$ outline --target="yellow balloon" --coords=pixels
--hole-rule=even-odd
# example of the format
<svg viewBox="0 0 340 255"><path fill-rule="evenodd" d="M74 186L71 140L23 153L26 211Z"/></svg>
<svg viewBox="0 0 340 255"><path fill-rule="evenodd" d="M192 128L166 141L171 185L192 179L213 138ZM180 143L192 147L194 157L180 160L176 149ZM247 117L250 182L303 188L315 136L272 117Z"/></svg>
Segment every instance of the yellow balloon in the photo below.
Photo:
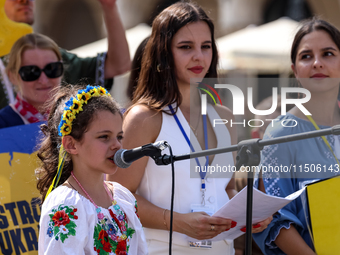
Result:
<svg viewBox="0 0 340 255"><path fill-rule="evenodd" d="M26 34L30 33L34 32L33 31L32 27L24 23L21 23L15 22L9 19L6 14L4 8L5 0L0 0L0 57L6 55L10 52L12 45L21 37Z"/></svg>

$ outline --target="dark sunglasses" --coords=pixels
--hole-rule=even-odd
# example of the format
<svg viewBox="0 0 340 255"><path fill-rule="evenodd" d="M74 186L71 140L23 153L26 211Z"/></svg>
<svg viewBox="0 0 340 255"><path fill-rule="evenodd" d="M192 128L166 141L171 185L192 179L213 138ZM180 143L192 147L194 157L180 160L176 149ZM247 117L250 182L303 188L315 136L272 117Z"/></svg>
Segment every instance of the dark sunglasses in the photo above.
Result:
<svg viewBox="0 0 340 255"><path fill-rule="evenodd" d="M50 78L56 78L60 77L63 73L63 63L61 62L54 62L48 64L42 69L35 65L26 66L22 66L19 70L19 74L22 80L28 82L37 80L40 76L43 71L47 77Z"/></svg>

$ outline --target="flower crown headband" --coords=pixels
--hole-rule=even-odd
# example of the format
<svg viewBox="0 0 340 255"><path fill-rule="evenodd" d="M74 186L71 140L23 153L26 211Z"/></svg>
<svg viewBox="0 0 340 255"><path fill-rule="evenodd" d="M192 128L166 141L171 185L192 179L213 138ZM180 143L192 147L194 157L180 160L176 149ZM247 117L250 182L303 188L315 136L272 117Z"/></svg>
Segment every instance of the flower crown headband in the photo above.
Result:
<svg viewBox="0 0 340 255"><path fill-rule="evenodd" d="M84 105L88 103L88 102L92 97L107 96L111 97L111 96L106 89L100 86L93 86L87 85L86 89L78 90L78 91L75 97L71 97L65 104L66 106L61 117L61 120L58 127L58 132L59 136L63 137L70 134L72 130L72 122L76 119L76 115L83 110ZM52 190L57 187L60 179L65 160L66 152L61 143L59 154L59 159L57 173L52 182L46 194L45 200Z"/></svg>
<svg viewBox="0 0 340 255"><path fill-rule="evenodd" d="M111 97L111 96L107 91L106 89L100 86L92 86L88 85L85 89L79 90L76 96L71 98L66 102L66 106L62 115L60 123L58 127L58 131L59 136L64 136L70 134L72 130L72 123L75 118L76 120L76 114L77 114L81 111L83 111L83 108L84 104L87 104L88 100L93 97L98 97L103 95L107 95Z"/></svg>

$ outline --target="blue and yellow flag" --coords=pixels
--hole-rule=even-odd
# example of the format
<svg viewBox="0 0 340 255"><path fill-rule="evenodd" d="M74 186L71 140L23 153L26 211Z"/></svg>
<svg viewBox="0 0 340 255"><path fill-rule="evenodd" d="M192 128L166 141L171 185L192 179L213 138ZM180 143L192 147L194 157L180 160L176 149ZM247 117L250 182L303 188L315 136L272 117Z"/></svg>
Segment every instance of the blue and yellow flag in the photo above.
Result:
<svg viewBox="0 0 340 255"><path fill-rule="evenodd" d="M0 254L38 254L38 239L40 212L40 206L39 193L36 187L36 183L35 170L37 166L38 159L36 155L38 139L41 136L39 127L40 123L25 125L8 128L0 129Z"/></svg>

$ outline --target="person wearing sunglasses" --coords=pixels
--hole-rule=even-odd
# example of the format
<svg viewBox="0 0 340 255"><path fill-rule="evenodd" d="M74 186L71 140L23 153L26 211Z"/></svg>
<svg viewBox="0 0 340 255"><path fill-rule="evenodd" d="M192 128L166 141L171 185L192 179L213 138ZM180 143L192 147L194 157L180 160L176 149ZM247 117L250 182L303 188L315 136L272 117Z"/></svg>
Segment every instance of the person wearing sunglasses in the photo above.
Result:
<svg viewBox="0 0 340 255"><path fill-rule="evenodd" d="M109 90L111 89L113 82L113 78L128 71L131 67L131 63L128 45L125 34L125 31L118 11L117 0L96 0L101 7L107 33L107 39L108 45L107 52L98 53L96 57L81 58L74 54L69 52L65 49L59 48L62 58L65 70L62 79L62 84L76 84L85 78L88 83L94 83L97 85L102 86ZM33 25L34 21L34 14L36 1L32 0L0 0L5 1L4 6L4 11L8 18L15 22L20 22ZM8 61L6 56L0 57L0 109L13 102L15 98L12 83L3 81L7 78L4 71Z"/></svg>
<svg viewBox="0 0 340 255"><path fill-rule="evenodd" d="M17 90L17 95L14 102L0 110L0 128L8 127L38 122L47 120L48 113L48 109L44 108L44 104L50 97L50 91L60 85L63 73L63 65L60 51L57 44L52 40L44 35L31 33L21 37L13 46L9 55L9 61L6 70L10 82L14 85Z"/></svg>

